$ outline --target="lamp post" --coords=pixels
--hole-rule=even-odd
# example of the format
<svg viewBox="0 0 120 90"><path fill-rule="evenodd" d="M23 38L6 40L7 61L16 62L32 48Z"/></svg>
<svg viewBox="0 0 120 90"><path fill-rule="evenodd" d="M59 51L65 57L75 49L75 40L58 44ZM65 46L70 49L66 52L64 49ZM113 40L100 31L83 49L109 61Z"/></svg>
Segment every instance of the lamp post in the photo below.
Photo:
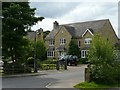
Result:
<svg viewBox="0 0 120 90"><path fill-rule="evenodd" d="M34 71L36 74L37 70L37 66L36 53L36 31L35 31L34 44Z"/></svg>

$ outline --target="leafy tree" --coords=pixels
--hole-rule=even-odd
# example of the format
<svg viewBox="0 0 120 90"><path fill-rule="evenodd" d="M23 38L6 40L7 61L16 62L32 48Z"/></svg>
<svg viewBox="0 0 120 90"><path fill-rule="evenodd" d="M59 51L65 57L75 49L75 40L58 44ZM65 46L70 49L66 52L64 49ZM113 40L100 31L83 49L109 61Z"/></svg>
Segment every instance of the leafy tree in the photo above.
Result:
<svg viewBox="0 0 120 90"><path fill-rule="evenodd" d="M120 50L120 39L119 42L115 44L115 48L118 50Z"/></svg>
<svg viewBox="0 0 120 90"><path fill-rule="evenodd" d="M92 80L97 82L100 83L113 83L115 80L116 76L118 73L118 66L117 61L115 57L114 48L110 41L109 41L105 38L101 37L98 35L94 36L94 37L91 48L89 52L88 59L91 64L90 66L91 72Z"/></svg>
<svg viewBox="0 0 120 90"><path fill-rule="evenodd" d="M45 60L47 57L46 52L46 48L44 42L45 41L39 40L36 42L36 58L41 60Z"/></svg>
<svg viewBox="0 0 120 90"><path fill-rule="evenodd" d="M72 55L76 55L76 56L80 57L80 49L77 44L75 40L71 40L70 44L69 45L68 54Z"/></svg>
<svg viewBox="0 0 120 90"><path fill-rule="evenodd" d="M49 31L44 31L43 34L43 38L44 38L51 32Z"/></svg>
<svg viewBox="0 0 120 90"><path fill-rule="evenodd" d="M30 27L43 19L45 18L41 17L35 17L35 10L37 9L33 8L30 8L29 3L27 2L3 2L2 5L2 12L3 16L2 23L3 21L2 28L3 26L2 34L3 44L2 42L3 46L2 44L3 54L4 58L10 58L12 61L13 62L21 60L21 58L25 55L26 51L25 53L26 48L29 43L27 39L22 36L25 36L26 35L26 31L31 29L30 28Z"/></svg>

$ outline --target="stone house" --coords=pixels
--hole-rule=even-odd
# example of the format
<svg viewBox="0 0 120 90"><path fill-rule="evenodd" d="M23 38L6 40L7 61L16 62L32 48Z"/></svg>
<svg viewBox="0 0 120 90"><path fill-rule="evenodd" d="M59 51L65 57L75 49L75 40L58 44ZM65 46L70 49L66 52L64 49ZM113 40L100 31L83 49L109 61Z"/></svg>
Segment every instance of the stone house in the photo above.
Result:
<svg viewBox="0 0 120 90"><path fill-rule="evenodd" d="M59 58L57 57L63 55L67 54L68 48L69 48L69 44L72 39L75 39L77 44L78 44L78 46L81 50L81 58L86 58L86 55L90 47L90 45L92 42L92 36L93 38L95 34L98 34L102 36L102 37L106 37L109 40L115 45L118 41L118 38L109 20L110 19L105 19L103 20L99 20L83 22L80 22L68 24L59 25L59 24L56 20L53 24L53 30L47 35L45 39L45 43L47 48L47 57L50 58Z"/></svg>
<svg viewBox="0 0 120 90"><path fill-rule="evenodd" d="M38 40L43 40L43 29L41 28L35 31L31 31L27 32L27 38L30 40L34 41L35 39Z"/></svg>

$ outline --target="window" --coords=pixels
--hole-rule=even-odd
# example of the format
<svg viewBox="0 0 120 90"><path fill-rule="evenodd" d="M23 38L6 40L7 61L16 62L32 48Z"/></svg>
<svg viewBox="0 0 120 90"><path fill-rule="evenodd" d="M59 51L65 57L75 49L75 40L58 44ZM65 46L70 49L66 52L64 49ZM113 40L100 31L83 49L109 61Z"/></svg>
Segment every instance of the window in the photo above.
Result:
<svg viewBox="0 0 120 90"><path fill-rule="evenodd" d="M54 51L47 51L47 57L54 57Z"/></svg>
<svg viewBox="0 0 120 90"><path fill-rule="evenodd" d="M85 38L85 44L91 44L92 42L92 38Z"/></svg>
<svg viewBox="0 0 120 90"><path fill-rule="evenodd" d="M78 46L80 49L81 44L80 40L79 42L78 40Z"/></svg>
<svg viewBox="0 0 120 90"><path fill-rule="evenodd" d="M86 57L88 54L88 50L82 50L81 53L81 58L86 58Z"/></svg>
<svg viewBox="0 0 120 90"><path fill-rule="evenodd" d="M54 42L55 44L54 40L50 40L49 42L49 46L54 46Z"/></svg>
<svg viewBox="0 0 120 90"><path fill-rule="evenodd" d="M66 40L67 39L63 38L61 39L60 40L60 45L65 45L66 41Z"/></svg>

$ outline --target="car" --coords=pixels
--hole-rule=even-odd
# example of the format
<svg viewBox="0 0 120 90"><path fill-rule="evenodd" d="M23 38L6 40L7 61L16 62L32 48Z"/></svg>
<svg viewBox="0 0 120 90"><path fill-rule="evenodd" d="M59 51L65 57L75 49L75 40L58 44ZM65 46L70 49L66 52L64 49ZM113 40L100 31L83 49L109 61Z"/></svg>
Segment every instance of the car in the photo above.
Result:
<svg viewBox="0 0 120 90"><path fill-rule="evenodd" d="M61 56L59 59L59 61L65 61L66 60L67 61L67 65L70 66L74 65L77 66L78 62L78 57L74 55L64 55L66 56Z"/></svg>

